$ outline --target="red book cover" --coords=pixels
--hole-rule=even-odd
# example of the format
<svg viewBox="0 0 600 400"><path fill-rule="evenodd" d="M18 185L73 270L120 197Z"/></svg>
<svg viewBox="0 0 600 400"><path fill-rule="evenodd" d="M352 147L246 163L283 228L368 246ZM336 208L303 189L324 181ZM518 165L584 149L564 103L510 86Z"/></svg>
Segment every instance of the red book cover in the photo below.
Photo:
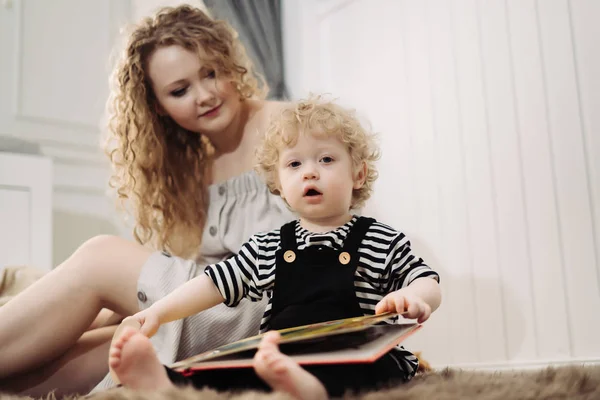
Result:
<svg viewBox="0 0 600 400"><path fill-rule="evenodd" d="M348 363L366 363L373 362L418 330L422 326L393 312L379 315L367 316L330 321L280 330L281 340L279 349L302 365ZM173 364L171 368L186 374L193 374L194 371L224 368L239 368L252 367L253 357L264 334L255 336L232 343ZM383 321L397 317L398 321L390 324Z"/></svg>

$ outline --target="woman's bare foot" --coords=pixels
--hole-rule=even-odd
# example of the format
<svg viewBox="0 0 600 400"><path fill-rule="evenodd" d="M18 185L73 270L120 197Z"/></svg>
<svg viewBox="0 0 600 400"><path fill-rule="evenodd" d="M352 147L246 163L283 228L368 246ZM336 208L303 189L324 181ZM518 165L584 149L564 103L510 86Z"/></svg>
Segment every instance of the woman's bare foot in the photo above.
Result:
<svg viewBox="0 0 600 400"><path fill-rule="evenodd" d="M166 373L166 371L156 356L154 349L149 339L138 331L130 327L125 327L119 336L114 339L109 354L109 365L111 372L123 386L139 390L155 390L168 388L173 386Z"/></svg>
<svg viewBox="0 0 600 400"><path fill-rule="evenodd" d="M328 398L326 390L320 381L314 376L305 370L298 364L289 357L281 353L278 348L278 343L280 339L280 335L276 332L269 332L264 337L254 358L254 368L256 372L273 390L287 393L300 400L316 400Z"/></svg>

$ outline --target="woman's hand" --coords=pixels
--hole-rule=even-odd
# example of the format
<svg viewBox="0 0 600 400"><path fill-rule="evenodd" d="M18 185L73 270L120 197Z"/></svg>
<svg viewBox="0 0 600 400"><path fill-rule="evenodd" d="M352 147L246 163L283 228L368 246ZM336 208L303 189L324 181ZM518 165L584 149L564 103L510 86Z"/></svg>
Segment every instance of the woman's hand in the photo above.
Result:
<svg viewBox="0 0 600 400"><path fill-rule="evenodd" d="M431 307L418 295L413 293L407 288L403 288L387 295L376 305L375 312L377 315L386 312L391 312L404 313L404 316L411 319L417 319L419 323L425 322L431 316Z"/></svg>
<svg viewBox="0 0 600 400"><path fill-rule="evenodd" d="M133 327L138 330L143 334L148 337L152 337L157 331L160 326L159 316L149 308L124 319L122 323Z"/></svg>

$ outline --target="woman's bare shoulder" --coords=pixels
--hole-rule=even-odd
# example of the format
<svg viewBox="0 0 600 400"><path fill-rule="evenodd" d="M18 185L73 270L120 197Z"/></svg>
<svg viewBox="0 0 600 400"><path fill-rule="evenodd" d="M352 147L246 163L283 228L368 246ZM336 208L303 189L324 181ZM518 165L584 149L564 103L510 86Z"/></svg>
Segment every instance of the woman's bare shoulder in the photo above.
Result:
<svg viewBox="0 0 600 400"><path fill-rule="evenodd" d="M256 140L261 137L268 127L271 121L271 118L277 116L285 106L289 104L288 102L262 100L251 100L252 113L251 117L246 125L245 132L246 139L253 142L251 146L253 147L257 144Z"/></svg>
<svg viewBox="0 0 600 400"><path fill-rule="evenodd" d="M260 121L260 130L264 130L270 122L271 118L278 115L284 107L290 104L290 102L284 101L264 101L261 108L258 112Z"/></svg>
<svg viewBox="0 0 600 400"><path fill-rule="evenodd" d="M285 107L290 105L292 103L289 101L266 101L266 105L265 107L269 113L276 113L280 111Z"/></svg>

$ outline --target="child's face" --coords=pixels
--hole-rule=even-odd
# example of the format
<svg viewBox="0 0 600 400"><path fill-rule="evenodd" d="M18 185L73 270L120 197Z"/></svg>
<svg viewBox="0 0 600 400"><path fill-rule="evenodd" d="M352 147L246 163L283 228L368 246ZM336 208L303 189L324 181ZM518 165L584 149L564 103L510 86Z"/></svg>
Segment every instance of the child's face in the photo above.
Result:
<svg viewBox="0 0 600 400"><path fill-rule="evenodd" d="M177 45L172 45L156 49L148 59L148 72L152 85L153 90L160 106L159 112L166 113L180 126L190 131L205 134L212 139L228 127L239 111L240 104L239 95L231 83L226 77L216 78L214 69L200 61L197 54Z"/></svg>
<svg viewBox="0 0 600 400"><path fill-rule="evenodd" d="M353 173L352 161L346 147L337 137L331 136L327 137L301 133L295 146L283 149L279 155L278 173L281 195L288 203L292 209L303 218L313 221L326 221L336 217L343 217L348 215L352 200L352 191L361 187L364 182L364 167L358 173Z"/></svg>

